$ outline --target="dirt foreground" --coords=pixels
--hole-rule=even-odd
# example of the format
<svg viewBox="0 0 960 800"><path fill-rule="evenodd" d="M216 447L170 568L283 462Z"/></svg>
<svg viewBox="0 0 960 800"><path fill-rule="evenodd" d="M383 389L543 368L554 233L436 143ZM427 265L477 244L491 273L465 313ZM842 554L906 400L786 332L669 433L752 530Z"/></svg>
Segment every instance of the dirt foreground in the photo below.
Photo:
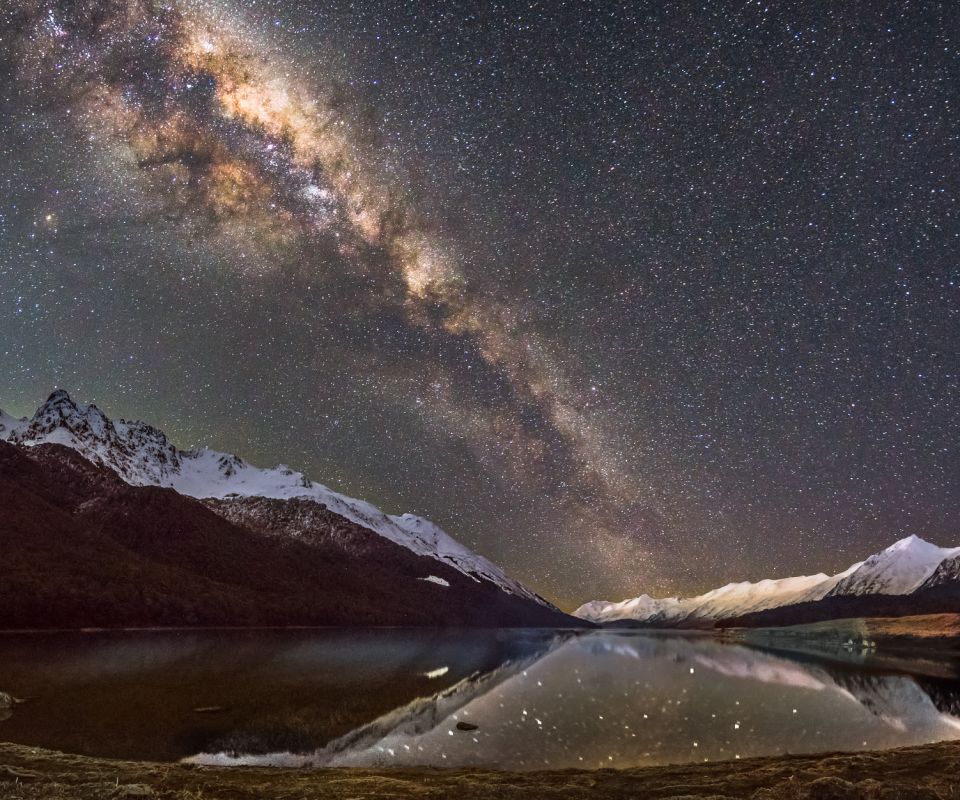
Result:
<svg viewBox="0 0 960 800"><path fill-rule="evenodd" d="M450 770L418 769L300 771L253 768L191 768L184 765L118 761L73 756L19 745L0 744L0 797L5 798L160 798L172 800L243 800L247 798L349 800L364 798L455 798L485 800L521 798L632 798L690 798L813 799L842 798L870 800L960 800L960 741L866 753L756 758L739 761L624 770L515 772L473 769Z"/></svg>

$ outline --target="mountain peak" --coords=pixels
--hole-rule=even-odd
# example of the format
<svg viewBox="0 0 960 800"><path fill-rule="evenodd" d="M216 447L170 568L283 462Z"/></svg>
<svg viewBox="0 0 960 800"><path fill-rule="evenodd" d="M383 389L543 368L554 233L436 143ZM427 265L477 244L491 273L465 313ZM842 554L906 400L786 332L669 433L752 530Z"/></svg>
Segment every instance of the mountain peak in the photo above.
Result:
<svg viewBox="0 0 960 800"><path fill-rule="evenodd" d="M141 423L115 423L95 406L75 403L66 390L58 389L41 405L28 423L8 426L11 431L3 437L12 443L30 446L45 443L61 444L77 451L91 462L114 470L127 482L133 485L161 484L179 464L179 458L176 450L161 432Z"/></svg>
<svg viewBox="0 0 960 800"><path fill-rule="evenodd" d="M908 594L925 582L944 559L960 553L960 549L941 548L913 534L896 542L881 552L869 558L837 584L828 596L879 594Z"/></svg>
<svg viewBox="0 0 960 800"><path fill-rule="evenodd" d="M75 405L71 399L69 393L64 389L57 389L49 396L44 405L49 405L61 403L67 403L75 407Z"/></svg>
<svg viewBox="0 0 960 800"><path fill-rule="evenodd" d="M894 552L908 550L918 550L930 548L935 548L936 546L922 539L915 533L896 542L892 545L886 548L885 552Z"/></svg>

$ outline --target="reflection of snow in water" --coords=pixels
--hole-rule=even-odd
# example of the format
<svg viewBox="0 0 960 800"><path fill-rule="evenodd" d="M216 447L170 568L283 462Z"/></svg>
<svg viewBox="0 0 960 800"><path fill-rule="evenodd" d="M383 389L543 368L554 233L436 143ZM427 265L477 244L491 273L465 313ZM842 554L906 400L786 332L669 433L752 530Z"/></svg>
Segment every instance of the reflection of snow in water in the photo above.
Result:
<svg viewBox="0 0 960 800"><path fill-rule="evenodd" d="M434 670L428 671L424 673L425 677L432 679L439 677L441 677L449 672L449 666L445 666Z"/></svg>
<svg viewBox="0 0 960 800"><path fill-rule="evenodd" d="M362 767L387 765L494 766L507 769L615 766L620 767L724 759L788 752L875 749L960 737L960 723L939 712L925 692L908 676L834 672L827 667L700 638L600 632L576 638L538 658L506 665L485 676L467 679L448 691L401 708L309 755L282 753L232 758L224 754L202 754L187 760L207 764L257 764L295 766ZM458 721L480 725L477 730L457 730Z"/></svg>
<svg viewBox="0 0 960 800"><path fill-rule="evenodd" d="M754 680L764 683L780 684L815 690L827 689L829 682L816 675L814 671L791 662L776 658L743 658L739 651L722 650L717 653L697 653L692 656L698 664L724 675Z"/></svg>
<svg viewBox="0 0 960 800"><path fill-rule="evenodd" d="M377 719L329 743L326 747L307 755L284 753L270 754L266 756L235 756L202 754L182 761L203 764L215 763L235 765L252 764L299 767L336 766L345 753L364 751L391 737L416 737L429 732L449 718L457 720L457 711L477 697L481 697L506 680L536 663L546 652L561 647L573 634L561 634L543 641L538 651L528 656L505 662L495 669L486 673L472 675L452 687L427 698L420 698ZM434 676L446 674L448 667L434 671ZM384 747L379 747L379 752L385 752Z"/></svg>

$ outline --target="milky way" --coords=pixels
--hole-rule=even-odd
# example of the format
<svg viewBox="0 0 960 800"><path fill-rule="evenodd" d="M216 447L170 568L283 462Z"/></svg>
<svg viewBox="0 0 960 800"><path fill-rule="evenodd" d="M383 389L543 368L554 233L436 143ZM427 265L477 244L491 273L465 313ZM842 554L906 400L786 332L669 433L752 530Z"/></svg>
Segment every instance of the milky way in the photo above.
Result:
<svg viewBox="0 0 960 800"><path fill-rule="evenodd" d="M56 384L120 416L143 417L182 443L232 449L263 465L280 460L390 510L422 512L564 606L595 598L698 591L728 581L838 569L908 533L955 544L957 390L958 298L956 11L947 6L828 9L750 5L733 14L718 6L531 5L519 12L488 6L333 4L321 10L295 3L3 2L3 165L0 169L0 330L5 346L2 406L24 414Z"/></svg>

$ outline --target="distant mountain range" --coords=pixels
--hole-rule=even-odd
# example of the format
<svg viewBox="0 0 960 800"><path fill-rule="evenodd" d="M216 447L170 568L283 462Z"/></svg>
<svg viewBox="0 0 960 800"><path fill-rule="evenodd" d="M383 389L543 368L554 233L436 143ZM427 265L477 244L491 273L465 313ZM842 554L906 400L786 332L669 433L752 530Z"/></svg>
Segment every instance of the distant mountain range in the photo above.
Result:
<svg viewBox="0 0 960 800"><path fill-rule="evenodd" d="M756 582L732 583L697 597L656 599L646 595L616 603L601 601L589 601L574 612L574 616L603 625L676 628L749 627L790 625L853 617L888 617L960 611L960 548L941 548L911 535L833 577L822 574Z"/></svg>
<svg viewBox="0 0 960 800"><path fill-rule="evenodd" d="M266 470L253 467L238 456L203 450L179 450L157 429L141 422L113 421L93 405L75 404L65 391L55 391L30 419L18 419L0 410L0 538L5 552L0 560L0 628L177 625L367 625L582 626L585 622L568 616L426 520L412 515L389 516L369 504L337 493L284 466Z"/></svg>

